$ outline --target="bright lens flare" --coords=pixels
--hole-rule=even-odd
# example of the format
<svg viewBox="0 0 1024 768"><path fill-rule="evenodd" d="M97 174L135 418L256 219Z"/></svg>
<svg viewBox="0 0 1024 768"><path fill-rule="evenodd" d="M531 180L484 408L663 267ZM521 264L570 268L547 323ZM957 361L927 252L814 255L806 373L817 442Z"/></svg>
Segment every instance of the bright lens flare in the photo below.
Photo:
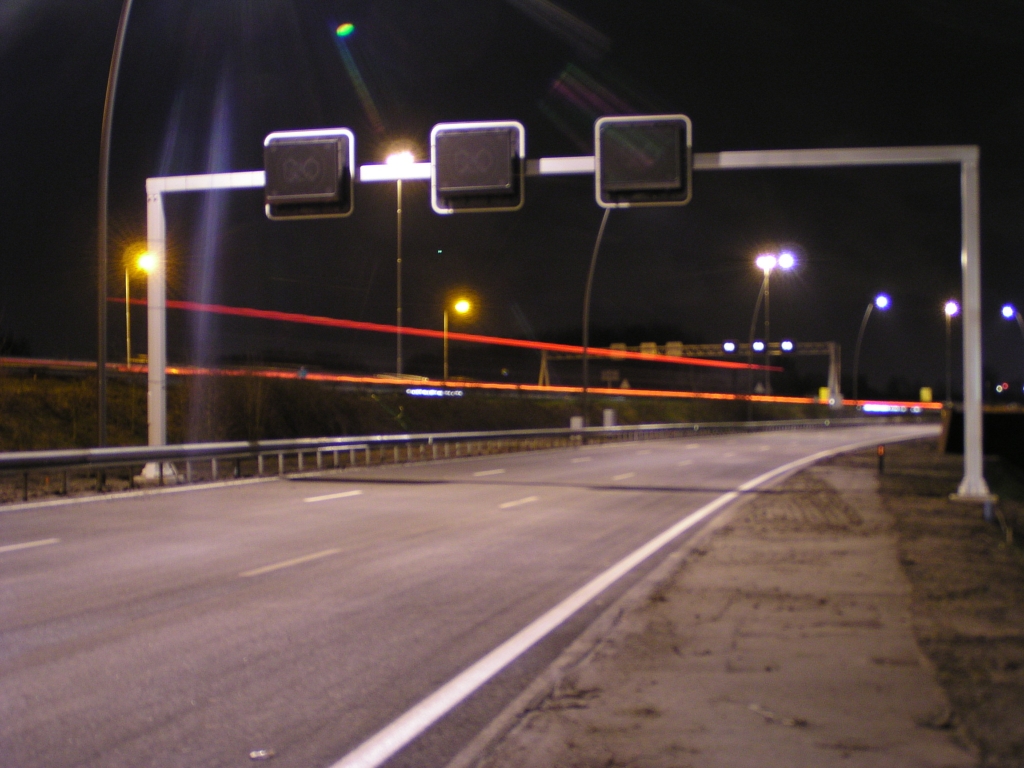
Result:
<svg viewBox="0 0 1024 768"><path fill-rule="evenodd" d="M337 27L336 32L337 37L342 38L350 36L354 31L354 25L351 23L344 23Z"/></svg>
<svg viewBox="0 0 1024 768"><path fill-rule="evenodd" d="M793 268L795 265L795 258L793 254L789 252L784 252L779 255L777 263L780 269L787 270Z"/></svg>
<svg viewBox="0 0 1024 768"><path fill-rule="evenodd" d="M889 306L891 302L890 298L884 294L879 294L874 301L875 306L880 310L886 310Z"/></svg>
<svg viewBox="0 0 1024 768"><path fill-rule="evenodd" d="M469 312L471 308L471 305L469 301L465 299L461 299L456 301L453 307L456 312L460 314L465 314Z"/></svg>
<svg viewBox="0 0 1024 768"><path fill-rule="evenodd" d="M1012 305L1008 304L1003 306L1001 312L1003 317L1007 319L1011 319L1015 317L1016 311Z"/></svg>
<svg viewBox="0 0 1024 768"><path fill-rule="evenodd" d="M959 314L960 309L959 305L956 301L950 300L945 303L944 307L944 311L947 317L953 317Z"/></svg>
<svg viewBox="0 0 1024 768"><path fill-rule="evenodd" d="M414 163L415 159L413 153L407 150L391 153L386 159L386 164L391 165L410 165Z"/></svg>
<svg viewBox="0 0 1024 768"><path fill-rule="evenodd" d="M157 267L157 259L155 255L149 252L147 252L140 255L136 262L138 269L148 274L152 272Z"/></svg>

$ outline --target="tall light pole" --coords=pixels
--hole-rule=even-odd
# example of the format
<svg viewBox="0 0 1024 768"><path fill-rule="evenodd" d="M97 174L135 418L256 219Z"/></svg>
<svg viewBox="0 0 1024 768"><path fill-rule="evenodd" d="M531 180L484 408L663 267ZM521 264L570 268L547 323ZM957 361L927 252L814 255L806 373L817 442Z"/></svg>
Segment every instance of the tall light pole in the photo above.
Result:
<svg viewBox="0 0 1024 768"><path fill-rule="evenodd" d="M947 407L951 407L953 402L952 395L952 363L951 340L951 324L952 318L958 315L960 311L960 307L957 301L950 299L944 305L945 327L945 338L946 342L945 355L945 398Z"/></svg>
<svg viewBox="0 0 1024 768"><path fill-rule="evenodd" d="M449 376L449 349L448 338L449 322L448 307L446 304L443 315L443 381L447 383ZM452 308L458 315L466 315L472 308L470 301L464 298L459 298L452 304Z"/></svg>
<svg viewBox="0 0 1024 768"><path fill-rule="evenodd" d="M108 235L109 175L113 117L119 72L128 20L133 0L124 0L118 22L104 100L100 137L98 201L97 270L97 332L98 338L97 361L97 446L104 447L107 441L107 389L106 385L107 341ZM103 484L103 474L101 473L101 487Z"/></svg>
<svg viewBox="0 0 1024 768"><path fill-rule="evenodd" d="M863 338L867 323L873 309L877 307L880 311L884 311L888 309L891 303L890 298L885 294L878 294L873 301L867 305L859 331L855 348L853 371L853 400L856 401L858 396L859 357Z"/></svg>
<svg viewBox="0 0 1024 768"><path fill-rule="evenodd" d="M754 264L763 271L764 276L751 323L749 343L753 344L757 317L762 299L765 307L764 319L765 371L765 394L771 395L770 372L770 353L769 349L770 331L770 274L776 267L787 271L795 266L795 257L789 251L784 251L778 254L766 253L758 255ZM751 345L750 359L751 365L753 360L753 350Z"/></svg>
<svg viewBox="0 0 1024 768"><path fill-rule="evenodd" d="M126 364L129 370L131 366L131 308L130 285L130 271L133 266L140 271L148 275L156 265L156 257L148 252L144 252L133 260L129 260L125 267L125 298L126 330Z"/></svg>
<svg viewBox="0 0 1024 768"><path fill-rule="evenodd" d="M402 338L402 233L402 180L396 180L397 191L397 243L396 276L396 375L402 375L403 371ZM412 165L415 161L412 151L404 150L389 155L386 159L387 165Z"/></svg>

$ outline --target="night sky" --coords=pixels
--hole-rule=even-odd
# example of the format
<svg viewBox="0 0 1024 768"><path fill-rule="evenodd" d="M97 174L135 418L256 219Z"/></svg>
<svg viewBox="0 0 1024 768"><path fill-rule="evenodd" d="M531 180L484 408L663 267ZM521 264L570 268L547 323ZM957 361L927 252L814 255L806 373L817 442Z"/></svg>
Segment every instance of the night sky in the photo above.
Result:
<svg viewBox="0 0 1024 768"><path fill-rule="evenodd" d="M1024 5L1018 0L932 0L850 3L676 0L625 3L589 0L206 0L195 2L134 1L112 134L110 296L124 296L123 253L145 238L145 179L149 176L261 169L263 136L277 130L348 126L356 135L358 163L376 163L399 145L427 160L430 128L442 121L517 120L524 124L529 158L592 154L592 122L601 115L685 112L693 121L694 151L838 147L976 144L981 146L983 311L986 383L1024 380L1024 342L1018 328L998 315L1004 301L1024 305L1024 87L1020 46L1024 36ZM960 295L959 168L931 166L872 169L696 172L689 207L612 211L598 263L592 309L594 343L745 340L761 278L752 261L760 250L788 246L798 255L798 269L772 279L772 337L841 342L847 375L863 310L879 290L892 295L893 309L870 319L860 366L872 388L944 386L944 300ZM95 359L96 198L101 111L120 0L3 0L0 4L0 139L5 152L0 187L0 330L6 350L44 357ZM315 222L268 222L259 190L167 197L170 298L388 323L394 322L395 184L358 184L353 217ZM529 178L522 212L438 216L430 210L428 184L404 184L405 324L440 329L443 300L456 286L470 289L481 301L477 318L456 330L578 343L585 274L602 212L593 200L593 177ZM393 371L392 336L170 313L171 362L283 362L345 370ZM458 349L463 372L481 378L536 379L536 359ZM407 372L426 372L440 354L437 342L407 342ZM110 359L124 359L123 308L110 306ZM137 349L145 348L143 311L134 326ZM340 43L334 30L347 21L355 33Z"/></svg>

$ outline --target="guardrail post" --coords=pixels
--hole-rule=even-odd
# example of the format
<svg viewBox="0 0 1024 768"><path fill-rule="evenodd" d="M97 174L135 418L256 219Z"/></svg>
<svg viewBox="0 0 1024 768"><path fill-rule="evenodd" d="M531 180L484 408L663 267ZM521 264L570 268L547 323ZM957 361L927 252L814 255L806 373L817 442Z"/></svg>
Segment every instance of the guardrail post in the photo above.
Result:
<svg viewBox="0 0 1024 768"><path fill-rule="evenodd" d="M186 460L186 482L190 485L193 481L192 463L191 460Z"/></svg>
<svg viewBox="0 0 1024 768"><path fill-rule="evenodd" d="M257 470L258 476L262 476L264 471L264 454L258 454L257 459Z"/></svg>
<svg viewBox="0 0 1024 768"><path fill-rule="evenodd" d="M399 455L399 449L398 445L394 445L394 460L395 464L398 464L400 460Z"/></svg>
<svg viewBox="0 0 1024 768"><path fill-rule="evenodd" d="M234 472L234 476L236 479L241 477L241 458L236 458L235 463Z"/></svg>
<svg viewBox="0 0 1024 768"><path fill-rule="evenodd" d="M316 459L317 469L320 470L323 468L322 454L322 450L316 450Z"/></svg>
<svg viewBox="0 0 1024 768"><path fill-rule="evenodd" d="M301 472L304 470L304 464L303 453L301 450L297 452L298 471Z"/></svg>
<svg viewBox="0 0 1024 768"><path fill-rule="evenodd" d="M212 481L217 481L219 472L218 462L216 458L211 458L211 465Z"/></svg>
<svg viewBox="0 0 1024 768"><path fill-rule="evenodd" d="M366 455L366 465L369 466L371 462L371 449L369 445L367 445L365 449Z"/></svg>
<svg viewBox="0 0 1024 768"><path fill-rule="evenodd" d="M284 456L282 451L277 454L278 462L278 471L279 475L284 475Z"/></svg>

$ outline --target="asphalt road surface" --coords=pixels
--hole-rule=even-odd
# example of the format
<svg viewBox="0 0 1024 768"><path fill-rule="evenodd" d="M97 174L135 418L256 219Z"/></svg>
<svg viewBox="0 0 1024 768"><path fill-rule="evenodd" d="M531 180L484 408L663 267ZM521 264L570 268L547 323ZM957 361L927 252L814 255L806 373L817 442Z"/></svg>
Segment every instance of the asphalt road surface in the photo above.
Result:
<svg viewBox="0 0 1024 768"><path fill-rule="evenodd" d="M822 451L936 432L929 426L881 426L714 436L573 448L327 473L302 480L268 480L218 488L163 491L116 500L0 512L0 767L41 766L246 766L265 756L273 766L330 767L617 562L691 513L758 476ZM386 766L443 766L612 600L659 559L655 554L540 639L430 727L411 732Z"/></svg>

